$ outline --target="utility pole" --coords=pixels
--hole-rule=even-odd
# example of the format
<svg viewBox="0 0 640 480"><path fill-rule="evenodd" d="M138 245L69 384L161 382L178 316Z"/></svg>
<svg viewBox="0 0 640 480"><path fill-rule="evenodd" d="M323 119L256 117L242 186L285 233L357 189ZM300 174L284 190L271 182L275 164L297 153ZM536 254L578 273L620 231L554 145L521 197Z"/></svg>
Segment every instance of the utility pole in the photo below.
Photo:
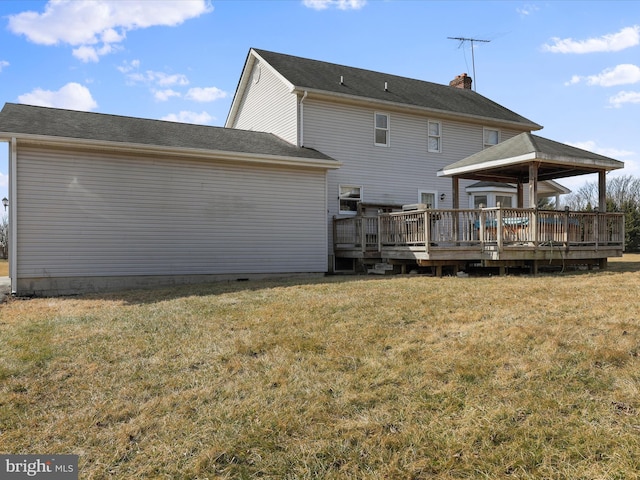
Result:
<svg viewBox="0 0 640 480"><path fill-rule="evenodd" d="M475 92L477 88L477 84L475 68L474 47L474 42L488 43L492 40L487 40L471 38L461 37L446 37L449 39L456 40L460 41L459 48L466 42L470 42L471 46L472 58L473 80L473 88Z"/></svg>

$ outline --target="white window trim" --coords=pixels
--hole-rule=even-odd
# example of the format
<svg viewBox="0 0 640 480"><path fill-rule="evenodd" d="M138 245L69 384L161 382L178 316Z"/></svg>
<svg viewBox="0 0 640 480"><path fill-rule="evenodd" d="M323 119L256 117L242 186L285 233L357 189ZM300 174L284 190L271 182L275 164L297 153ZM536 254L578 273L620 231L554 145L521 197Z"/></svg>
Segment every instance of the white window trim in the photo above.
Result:
<svg viewBox="0 0 640 480"><path fill-rule="evenodd" d="M501 130L497 128L483 127L483 135L482 140L483 144L483 148L488 148L495 145L491 144L485 143L486 133L488 131L496 131L498 135L497 142L498 145L501 141Z"/></svg>
<svg viewBox="0 0 640 480"><path fill-rule="evenodd" d="M390 116L388 113L378 112L374 112L374 145L377 146L390 147ZM387 143L376 143L376 134L378 130L386 130L386 137ZM378 127L376 121L378 115L386 116L387 120L387 128L385 129Z"/></svg>
<svg viewBox="0 0 640 480"><path fill-rule="evenodd" d="M357 201L362 202L363 200L363 185L347 184L338 184L338 210L340 215L356 215L358 211L345 210L341 210L340 205L341 200L340 193L343 188L358 188L360 191L360 199Z"/></svg>
<svg viewBox="0 0 640 480"><path fill-rule="evenodd" d="M430 208L435 209L439 208L438 207L439 196L438 191L434 190L422 189L418 191L418 197L417 199L418 203L422 203L422 195L425 194L433 194L434 198L434 205Z"/></svg>
<svg viewBox="0 0 640 480"><path fill-rule="evenodd" d="M435 120L427 120L427 151L430 153L442 153L442 122ZM439 139L438 144L439 148L436 150L431 149L429 145L429 140L431 137ZM430 134L430 124L439 124L438 132L439 130L439 135L435 136Z"/></svg>

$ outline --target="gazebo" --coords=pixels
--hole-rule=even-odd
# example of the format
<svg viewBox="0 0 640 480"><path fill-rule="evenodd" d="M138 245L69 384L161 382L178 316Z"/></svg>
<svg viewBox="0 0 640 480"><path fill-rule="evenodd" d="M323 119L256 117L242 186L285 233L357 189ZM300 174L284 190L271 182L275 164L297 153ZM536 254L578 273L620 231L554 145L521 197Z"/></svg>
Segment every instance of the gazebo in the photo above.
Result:
<svg viewBox="0 0 640 480"><path fill-rule="evenodd" d="M524 185L528 186L528 206L535 206L538 198L538 182L593 173L598 173L599 199L598 209L604 212L606 203L606 175L609 171L624 168L624 163L611 158L537 136L527 132L519 135L443 168L436 174L452 178L453 200L453 209L459 209L459 179L468 179L517 184L517 208L524 208Z"/></svg>

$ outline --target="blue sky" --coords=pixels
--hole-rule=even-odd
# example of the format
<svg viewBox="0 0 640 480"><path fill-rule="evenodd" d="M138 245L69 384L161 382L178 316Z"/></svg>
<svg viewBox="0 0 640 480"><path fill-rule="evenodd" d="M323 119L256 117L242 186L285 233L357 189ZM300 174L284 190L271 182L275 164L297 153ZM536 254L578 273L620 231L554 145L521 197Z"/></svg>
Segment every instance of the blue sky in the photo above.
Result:
<svg viewBox="0 0 640 480"><path fill-rule="evenodd" d="M626 169L616 174L640 174L640 1L588 1L407 1L391 0L175 1L81 0L21 1L0 1L0 104L15 102L150 118L183 121L223 126L249 48L254 47L446 84L459 73L473 73L470 44L451 40L446 37L464 37L491 41L475 44L476 91L546 127L537 134L625 161ZM6 145L0 145L0 196L7 196L8 174ZM593 177L562 180L567 187L575 189Z"/></svg>

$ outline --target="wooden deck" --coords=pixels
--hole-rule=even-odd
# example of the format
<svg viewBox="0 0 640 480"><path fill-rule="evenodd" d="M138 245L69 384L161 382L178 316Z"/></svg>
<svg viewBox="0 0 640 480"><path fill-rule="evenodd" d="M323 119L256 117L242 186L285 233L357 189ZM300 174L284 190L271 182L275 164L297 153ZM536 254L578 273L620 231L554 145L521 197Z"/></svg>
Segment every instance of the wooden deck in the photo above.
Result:
<svg viewBox="0 0 640 480"><path fill-rule="evenodd" d="M606 266L607 257L622 256L624 249L624 214L618 213L581 212L506 208L486 208L482 209L436 210L431 209L334 219L334 253L336 257L361 259L370 263L374 261L436 267L440 274L442 266L450 266L456 269L471 265L489 267L528 267L535 273L541 264L577 264Z"/></svg>

